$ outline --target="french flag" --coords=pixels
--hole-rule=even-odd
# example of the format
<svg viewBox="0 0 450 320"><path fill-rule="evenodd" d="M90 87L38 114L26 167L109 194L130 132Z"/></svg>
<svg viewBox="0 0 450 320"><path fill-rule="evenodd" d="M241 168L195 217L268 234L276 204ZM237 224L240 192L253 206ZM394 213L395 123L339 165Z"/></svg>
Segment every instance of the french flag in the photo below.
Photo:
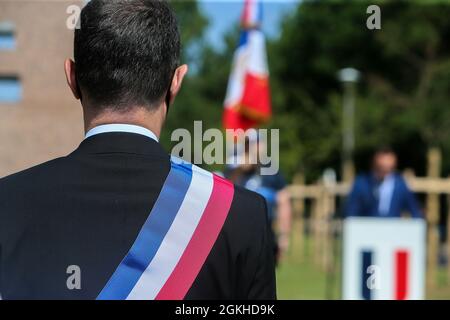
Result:
<svg viewBox="0 0 450 320"><path fill-rule="evenodd" d="M264 33L260 30L262 19L262 2L258 0L245 0L244 9L241 20L242 28L239 43L234 55L233 60L232 69L230 74L224 106L223 124L226 129L245 129L255 127L269 120L272 114L270 96L269 75Z"/></svg>
<svg viewBox="0 0 450 320"><path fill-rule="evenodd" d="M159 196L150 214L129 251L96 299L101 300L179 300L183 299L195 280L207 258L222 228L228 214L234 194L234 188L231 183L196 166L176 158L172 158L170 171Z"/></svg>
<svg viewBox="0 0 450 320"><path fill-rule="evenodd" d="M408 249L396 249L393 253L393 273L392 294L392 298L396 300L405 300L409 297L410 275L410 265L411 255ZM368 282L371 275L368 271L370 266L375 265L374 252L373 250L363 250L361 253L361 297L365 300L370 300L374 299L374 290L368 286ZM378 277L383 275L377 274Z"/></svg>

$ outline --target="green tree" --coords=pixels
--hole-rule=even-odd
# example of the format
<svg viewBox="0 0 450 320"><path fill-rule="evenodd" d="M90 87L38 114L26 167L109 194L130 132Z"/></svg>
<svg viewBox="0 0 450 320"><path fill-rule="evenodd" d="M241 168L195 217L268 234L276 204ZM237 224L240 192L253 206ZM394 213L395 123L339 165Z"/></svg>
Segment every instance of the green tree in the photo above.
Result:
<svg viewBox="0 0 450 320"><path fill-rule="evenodd" d="M384 1L379 3L382 14L382 30L370 30L366 28L367 6L372 3L364 1L303 1L295 14L285 19L280 39L272 43L269 51L275 110L274 124L283 130L283 157L290 173L298 166L305 169L309 179L316 179L324 168L330 166L339 170L341 142L341 100L342 89L337 77L338 70L344 67L353 67L361 71L362 78L358 88L356 123L356 152L359 168L367 159L367 151L380 144L390 143L401 150L403 164L419 167L423 162L423 147L438 145L449 151L450 141L450 111L447 106L450 100L449 91L449 74L450 50L448 41L450 29L450 6L446 4L425 5L423 1Z"/></svg>

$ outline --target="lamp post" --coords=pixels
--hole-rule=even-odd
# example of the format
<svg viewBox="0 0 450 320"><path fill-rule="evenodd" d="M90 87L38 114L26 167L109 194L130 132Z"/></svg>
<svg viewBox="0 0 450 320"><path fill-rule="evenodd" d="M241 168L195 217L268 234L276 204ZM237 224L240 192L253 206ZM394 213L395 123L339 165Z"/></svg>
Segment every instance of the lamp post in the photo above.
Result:
<svg viewBox="0 0 450 320"><path fill-rule="evenodd" d="M344 182L349 182L353 180L355 172L353 158L353 152L355 144L354 129L355 100L356 84L360 76L360 72L353 68L343 68L338 73L338 78L343 84L344 89L343 102L342 127L342 178Z"/></svg>

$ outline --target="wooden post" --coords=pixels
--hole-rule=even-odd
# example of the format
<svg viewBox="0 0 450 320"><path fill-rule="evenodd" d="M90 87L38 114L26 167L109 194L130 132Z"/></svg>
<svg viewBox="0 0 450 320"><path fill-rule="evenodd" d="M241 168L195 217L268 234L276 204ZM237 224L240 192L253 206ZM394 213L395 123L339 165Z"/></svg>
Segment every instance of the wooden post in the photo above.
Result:
<svg viewBox="0 0 450 320"><path fill-rule="evenodd" d="M314 251L315 261L320 268L324 271L328 270L331 259L331 223L330 219L331 213L335 210L333 209L334 203L334 196L324 183L320 181L319 187L319 191L315 198L314 217Z"/></svg>
<svg viewBox="0 0 450 320"><path fill-rule="evenodd" d="M328 252L328 239L327 234L328 236L329 227L327 219L328 214L330 205L328 194L326 187L324 186L322 197L322 204L320 220L321 240L321 266L324 271L328 270L327 269L327 262L329 256L327 250Z"/></svg>
<svg viewBox="0 0 450 320"><path fill-rule="evenodd" d="M434 288L436 284L438 258L439 242L438 224L439 216L439 194L435 192L427 194L426 209L426 219L428 224L427 247L427 286L430 288ZM428 161L427 176L430 178L437 178L440 176L441 168L441 152L439 148L430 148L427 155Z"/></svg>
<svg viewBox="0 0 450 320"><path fill-rule="evenodd" d="M317 266L321 266L321 252L322 246L321 239L322 241L321 232L321 220L322 206L323 204L322 199L322 195L321 197L322 191L313 198L313 203L311 219L312 229L313 234L312 238L313 246L313 258L314 262Z"/></svg>
<svg viewBox="0 0 450 320"><path fill-rule="evenodd" d="M324 246L324 213L326 209L326 200L324 199L325 193L325 187L322 181L319 181L316 185L317 188L314 195L313 200L312 222L313 230L313 255L315 264L319 267L322 267Z"/></svg>
<svg viewBox="0 0 450 320"><path fill-rule="evenodd" d="M322 245L323 251L323 257L322 264L323 268L327 273L331 269L333 261L332 254L332 245L333 241L332 234L333 229L332 226L332 215L335 210L335 196L331 189L325 187L324 189L322 215L322 225L323 235L322 233L323 241Z"/></svg>
<svg viewBox="0 0 450 320"><path fill-rule="evenodd" d="M408 183L409 185L410 181L414 180L415 176L415 171L410 168L406 168L403 172L403 177L405 178L407 183Z"/></svg>
<svg viewBox="0 0 450 320"><path fill-rule="evenodd" d="M355 168L354 164L352 160L346 160L345 162L344 160L342 171L342 181L345 183L350 183L354 180L355 176Z"/></svg>
<svg viewBox="0 0 450 320"><path fill-rule="evenodd" d="M291 238L291 247L289 251L291 255L294 253L294 250L298 250L298 255L300 258L300 260L302 263L305 257L305 253L304 228L304 213L305 207L304 202L305 200L302 196L301 198L296 196L292 202L293 204L293 210ZM304 173L298 173L294 176L293 181L294 185L304 185Z"/></svg>
<svg viewBox="0 0 450 320"><path fill-rule="evenodd" d="M447 197L447 221L447 237L446 241L447 251L447 284L450 284L450 240L450 194L448 194Z"/></svg>

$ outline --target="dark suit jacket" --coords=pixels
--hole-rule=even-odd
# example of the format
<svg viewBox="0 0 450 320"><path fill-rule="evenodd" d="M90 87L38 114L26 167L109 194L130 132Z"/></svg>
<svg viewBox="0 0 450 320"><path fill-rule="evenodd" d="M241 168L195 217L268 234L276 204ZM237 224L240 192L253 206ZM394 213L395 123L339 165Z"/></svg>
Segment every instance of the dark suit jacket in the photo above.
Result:
<svg viewBox="0 0 450 320"><path fill-rule="evenodd" d="M409 189L402 176L395 174L394 177L394 188L388 213L384 216L379 213L378 208L379 202L376 196L377 183L374 177L370 174L358 176L355 181L351 192L348 198L345 212L346 216L390 217L400 217L403 211L408 211L412 217L417 218L423 217L414 195Z"/></svg>
<svg viewBox="0 0 450 320"><path fill-rule="evenodd" d="M0 180L0 289L3 299L95 299L132 245L156 200L170 168L170 158L157 142L145 136L131 133L103 133L86 139L73 153L7 177ZM230 211L217 240L199 274L187 294L185 299L275 299L275 282L272 249L267 218L265 200L255 193L236 187ZM66 272L69 265L78 265L81 269L81 290L68 290L66 283L69 276Z"/></svg>

